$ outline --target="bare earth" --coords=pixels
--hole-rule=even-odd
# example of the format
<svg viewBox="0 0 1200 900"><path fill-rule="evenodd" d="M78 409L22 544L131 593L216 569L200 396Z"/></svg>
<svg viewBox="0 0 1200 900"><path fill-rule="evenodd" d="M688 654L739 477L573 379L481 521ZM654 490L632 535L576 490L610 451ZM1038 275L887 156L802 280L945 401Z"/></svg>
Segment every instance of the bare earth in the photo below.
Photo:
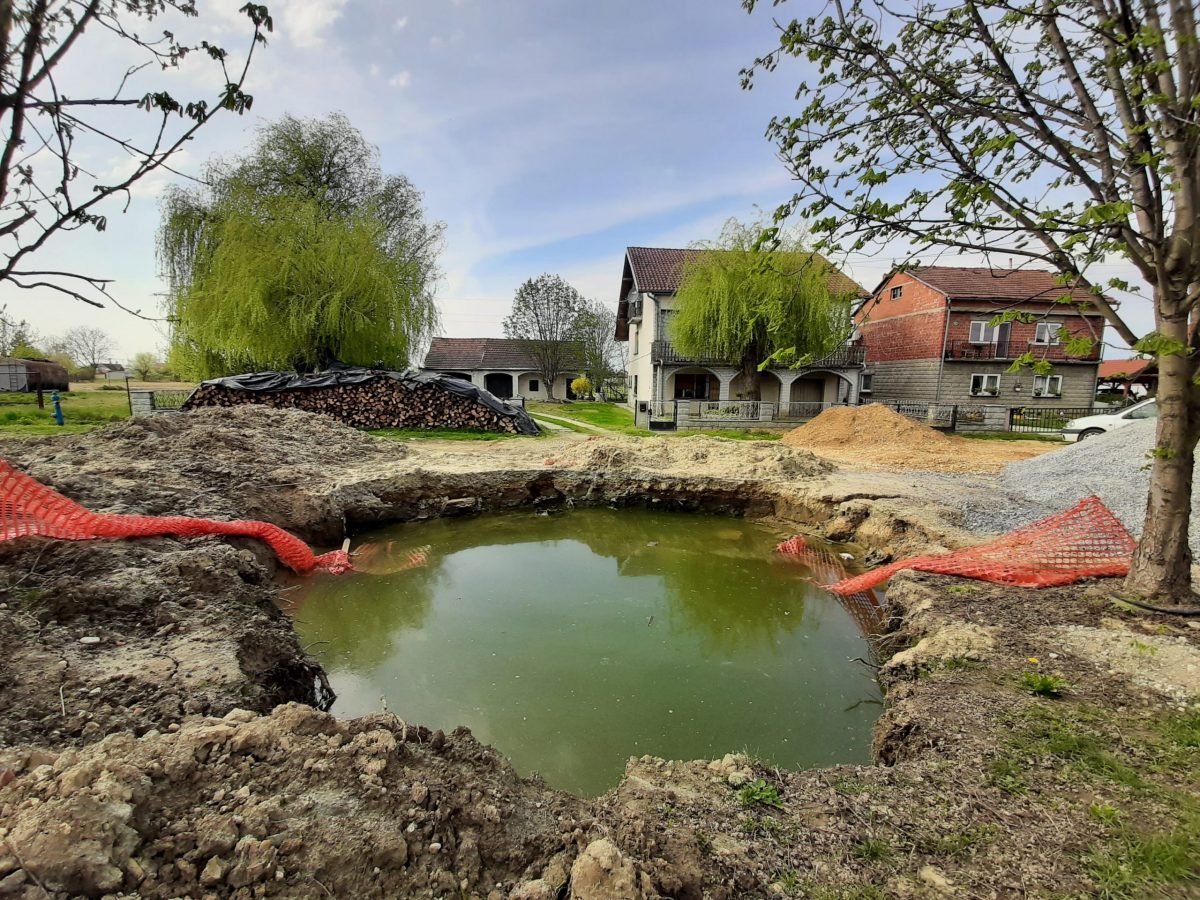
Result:
<svg viewBox="0 0 1200 900"><path fill-rule="evenodd" d="M876 765L788 773L733 754L717 761L630 760L623 783L597 801L583 801L516 775L504 759L462 729L444 735L390 714L341 721L319 710L329 702L321 673L274 604L282 588L272 556L252 541L201 539L76 543L23 539L0 543L0 626L6 638L0 669L0 897L370 897L579 898L1195 896L1198 886L1197 799L1200 789L1200 630L1182 619L1136 613L1113 600L1118 585L1098 580L1067 589L1024 591L936 576L901 574L888 589L889 630L877 653L887 702L875 735ZM790 531L833 537L880 558L957 547L978 539L957 528L960 503L996 496L989 477L836 469L802 448L704 438L609 438L404 445L363 435L312 415L246 408L131 421L86 435L0 442L0 455L96 510L266 518L326 547L374 523L515 507L598 503L753 516ZM1035 696L1020 686L1027 671L1059 676L1065 684L1058 698ZM740 789L763 780L753 797Z"/></svg>

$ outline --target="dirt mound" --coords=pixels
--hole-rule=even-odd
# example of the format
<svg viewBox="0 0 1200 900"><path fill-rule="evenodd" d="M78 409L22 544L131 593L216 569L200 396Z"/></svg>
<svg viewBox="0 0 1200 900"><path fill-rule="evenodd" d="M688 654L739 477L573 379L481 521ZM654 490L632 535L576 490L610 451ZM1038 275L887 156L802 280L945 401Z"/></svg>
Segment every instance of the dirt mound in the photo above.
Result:
<svg viewBox="0 0 1200 900"><path fill-rule="evenodd" d="M942 433L880 404L871 404L860 407L835 407L826 410L809 422L791 431L780 442L790 447L809 449L830 460L855 467L927 470L955 473L998 472L1008 463L1044 453L1055 448L1056 444L1033 441L997 441L975 440Z"/></svg>
<svg viewBox="0 0 1200 900"><path fill-rule="evenodd" d="M900 414L881 404L871 404L858 407L834 407L826 410L809 422L791 431L781 439L786 446L802 448L845 448L858 447L865 451L882 446L892 449L906 448L914 452L942 449L950 443L946 435Z"/></svg>
<svg viewBox="0 0 1200 900"><path fill-rule="evenodd" d="M31 476L98 512L259 519L283 526L319 543L337 538L326 533L329 515L322 497L333 470L369 461L403 459L409 452L405 445L361 433L328 417L299 411L246 406L131 419L89 433L33 442L19 439L0 441L0 455Z"/></svg>
<svg viewBox="0 0 1200 900"><path fill-rule="evenodd" d="M668 438L656 439L595 437L573 444L546 461L546 466L626 472L632 470L672 476L690 476L703 475L711 477L767 480L817 477L832 470L832 466L807 451L779 446L776 442L731 440L697 435L684 438Z"/></svg>
<svg viewBox="0 0 1200 900"><path fill-rule="evenodd" d="M0 820L7 824L7 842L0 845L0 872L34 873L44 890L88 896L126 892L142 897L217 896L348 897L484 896L501 885L506 896L517 880L542 874L547 860L557 857L564 881L572 859L586 844L585 803L519 778L499 753L479 744L465 728L446 736L381 713L345 722L303 705L289 704L264 717L238 709L221 718L192 717L162 733L116 734L88 747L57 754L18 752L4 759L20 776L0 799ZM5 858L9 847L20 847L20 861ZM28 877L29 896L41 896Z"/></svg>

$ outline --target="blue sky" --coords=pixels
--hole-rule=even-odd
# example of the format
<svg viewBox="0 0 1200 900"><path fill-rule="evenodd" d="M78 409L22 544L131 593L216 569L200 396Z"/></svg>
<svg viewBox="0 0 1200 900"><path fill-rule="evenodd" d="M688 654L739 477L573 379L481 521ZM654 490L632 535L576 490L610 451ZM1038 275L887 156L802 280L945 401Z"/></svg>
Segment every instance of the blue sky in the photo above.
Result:
<svg viewBox="0 0 1200 900"><path fill-rule="evenodd" d="M775 29L768 6L748 16L736 0L607 0L597 3L565 3L560 0L398 0L285 0L269 4L277 29L252 69L253 112L211 124L177 165L192 173L212 154L234 154L249 144L256 124L286 113L312 117L340 109L380 150L385 171L405 173L423 193L430 217L446 222L445 275L437 291L446 336L496 336L521 281L547 271L561 274L587 295L615 306L625 245L680 246L716 236L727 217L751 219L790 196L787 172L762 134L771 115L789 112L801 70L792 62L748 92L740 88L738 70L774 45ZM113 291L125 304L151 313L158 308L154 246L159 194L172 175L141 184L125 213L114 203L105 234L77 233L57 238L39 258L39 268L71 267L118 279ZM91 310L55 294L0 290L9 312L51 335L79 323L104 327L117 341L119 358L165 345L161 329L113 309ZM235 49L245 32L236 10L244 0L201 0L202 16L183 27ZM68 76L90 80L127 62L103 37L81 42ZM849 273L870 289L893 261L891 253L851 260ZM183 91L205 85L199 59L171 76ZM101 170L120 168L121 159L96 152ZM799 15L799 3L781 9Z"/></svg>

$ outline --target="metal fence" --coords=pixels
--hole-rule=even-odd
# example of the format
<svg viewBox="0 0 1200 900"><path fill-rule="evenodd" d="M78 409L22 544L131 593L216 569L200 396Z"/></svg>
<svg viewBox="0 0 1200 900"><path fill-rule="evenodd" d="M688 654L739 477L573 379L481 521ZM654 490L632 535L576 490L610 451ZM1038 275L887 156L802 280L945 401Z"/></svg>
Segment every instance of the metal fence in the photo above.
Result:
<svg viewBox="0 0 1200 900"><path fill-rule="evenodd" d="M179 410L182 405L191 394L192 390L154 390L152 394L153 408L157 411L164 411Z"/></svg>
<svg viewBox="0 0 1200 900"><path fill-rule="evenodd" d="M1009 430L1015 432L1038 433L1053 433L1061 431L1068 421L1086 416L1119 411L1115 409L1099 409L1092 407L1030 407L1014 407L1009 409Z"/></svg>
<svg viewBox="0 0 1200 900"><path fill-rule="evenodd" d="M765 412L769 413L771 404L765 404L760 401L746 400L736 400L732 401L683 401L684 409L690 417L706 420L713 419L738 420L759 420Z"/></svg>

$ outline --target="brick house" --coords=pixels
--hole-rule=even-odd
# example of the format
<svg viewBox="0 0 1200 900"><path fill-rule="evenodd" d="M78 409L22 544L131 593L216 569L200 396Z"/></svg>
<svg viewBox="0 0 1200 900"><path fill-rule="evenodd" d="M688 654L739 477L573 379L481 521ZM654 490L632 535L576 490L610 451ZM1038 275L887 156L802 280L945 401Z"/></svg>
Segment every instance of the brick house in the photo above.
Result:
<svg viewBox="0 0 1200 900"><path fill-rule="evenodd" d="M739 360L686 356L670 342L668 328L686 263L705 251L673 248L628 247L625 255L617 313L615 340L628 343L629 403L636 410L651 402L665 401L724 402L756 394L763 402L775 405L853 402L857 396L858 376L862 363L862 348L851 345L801 369L773 365L755 376L755 384L747 384ZM830 289L857 298L866 298L866 290L825 261Z"/></svg>
<svg viewBox="0 0 1200 900"><path fill-rule="evenodd" d="M885 278L854 317L866 355L860 391L861 400L894 400L966 405L1084 407L1093 404L1105 320L1097 313L1055 302L1067 292L1050 271L932 266L894 273ZM1071 334L1095 338L1092 350L1082 357L1069 355L1058 333L1064 325ZM1013 360L1027 352L1054 365L1052 375L1036 375L1026 367L1018 372L1008 371ZM1013 309L1036 316L1036 321L990 324L999 313ZM1087 302L1091 295L1079 287L1070 291L1074 300Z"/></svg>
<svg viewBox="0 0 1200 900"><path fill-rule="evenodd" d="M537 400L549 399L544 378L538 370L539 366L520 342L512 339L434 337L421 366L422 371L441 373L468 381L502 399L518 397ZM557 377L553 394L555 399L573 399L574 395L570 388L571 381L578 377L582 367L577 359L572 370Z"/></svg>

